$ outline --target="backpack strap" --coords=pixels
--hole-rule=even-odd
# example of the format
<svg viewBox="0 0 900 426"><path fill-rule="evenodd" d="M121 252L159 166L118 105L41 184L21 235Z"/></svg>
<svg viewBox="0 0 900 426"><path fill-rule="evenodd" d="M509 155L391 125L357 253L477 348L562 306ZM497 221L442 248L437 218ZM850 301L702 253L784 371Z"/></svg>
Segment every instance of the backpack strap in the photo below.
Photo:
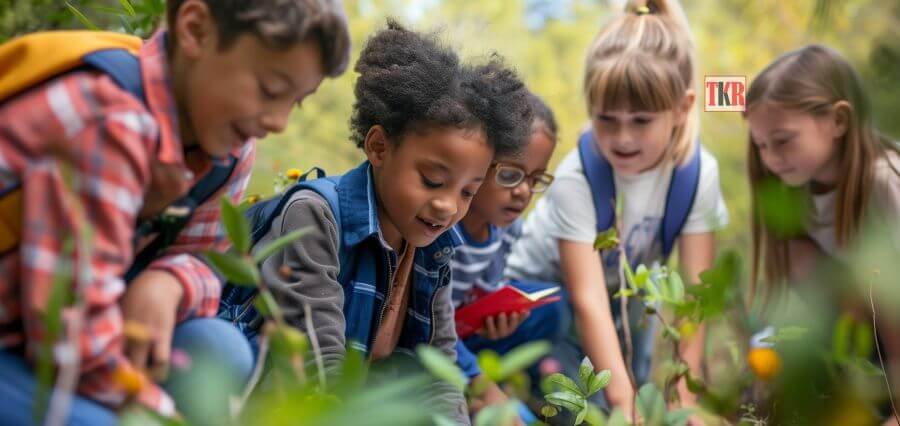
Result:
<svg viewBox="0 0 900 426"><path fill-rule="evenodd" d="M615 225L616 191L613 170L609 162L599 152L594 142L593 133L589 130L580 135L578 143L578 149L584 174L590 187L597 220L596 227L597 233L604 232Z"/></svg>
<svg viewBox="0 0 900 426"><path fill-rule="evenodd" d="M668 258L693 206L698 188L701 166L701 145L697 143L688 163L674 169L667 194L663 219L661 226L661 233L663 245L663 258Z"/></svg>
<svg viewBox="0 0 900 426"><path fill-rule="evenodd" d="M693 206L699 182L701 149L699 142L688 163L674 169L667 194L664 213L661 225L661 234L664 258L668 258ZM589 129L580 135L578 143L579 154L585 175L590 186L597 220L596 232L603 232L615 225L615 200L616 194L614 177L611 164L598 152L592 133Z"/></svg>
<svg viewBox="0 0 900 426"><path fill-rule="evenodd" d="M299 178L297 183L286 189L281 195L252 205L245 213L251 225L251 232L252 244L256 244L269 232L276 217L280 215L293 195L300 190L312 190L326 200L335 219L338 238L339 256L339 264L345 264L349 255L343 247L343 240L341 230L341 213L339 199L336 188L340 181L341 176L325 177L325 173L322 169L315 167ZM343 268L339 268L341 272L338 278L339 283L343 283ZM312 180L307 179L312 172L316 172L317 178Z"/></svg>
<svg viewBox="0 0 900 426"><path fill-rule="evenodd" d="M164 211L152 219L139 225L135 234L136 241L142 237L155 233L159 234L137 254L125 277L126 282L130 282L154 260L164 249L174 243L178 235L190 221L197 208L213 197L221 188L225 186L237 165L238 159L230 154L223 165L213 161L212 168L189 190L188 194L167 207Z"/></svg>
<svg viewBox="0 0 900 426"><path fill-rule="evenodd" d="M138 57L124 49L113 48L92 52L82 57L82 60L86 65L101 71L112 78L117 85L124 90L133 95L145 105L147 105L147 101L144 90L140 65Z"/></svg>

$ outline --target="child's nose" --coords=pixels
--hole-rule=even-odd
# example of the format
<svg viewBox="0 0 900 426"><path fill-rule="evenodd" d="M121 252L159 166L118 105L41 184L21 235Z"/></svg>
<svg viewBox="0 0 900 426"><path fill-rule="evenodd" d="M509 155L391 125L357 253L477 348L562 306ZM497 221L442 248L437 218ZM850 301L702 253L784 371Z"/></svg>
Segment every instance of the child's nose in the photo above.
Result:
<svg viewBox="0 0 900 426"><path fill-rule="evenodd" d="M432 199L432 207L438 214L442 216L440 219L452 217L456 214L458 210L456 202L455 197L449 196L443 196Z"/></svg>
<svg viewBox="0 0 900 426"><path fill-rule="evenodd" d="M514 198L521 199L527 197L531 192L531 187L532 183L527 176L525 179L512 189L512 194Z"/></svg>
<svg viewBox="0 0 900 426"><path fill-rule="evenodd" d="M261 125L267 132L274 133L280 133L286 128L290 113L290 109L280 109L268 112L261 117Z"/></svg>

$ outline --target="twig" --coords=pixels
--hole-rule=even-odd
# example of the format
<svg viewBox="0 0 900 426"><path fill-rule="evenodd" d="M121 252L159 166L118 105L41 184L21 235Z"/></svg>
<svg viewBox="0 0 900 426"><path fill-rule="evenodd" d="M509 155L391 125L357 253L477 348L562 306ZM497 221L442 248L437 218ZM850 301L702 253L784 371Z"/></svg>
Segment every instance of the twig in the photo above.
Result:
<svg viewBox="0 0 900 426"><path fill-rule="evenodd" d="M620 303L620 307L626 350L625 362L627 374L632 388L631 408L632 422L636 416L636 408L637 386L633 371L633 345L630 327L630 313L628 310L628 299L625 293L625 288L626 280L624 274L624 268L623 264L628 262L624 247L620 247L619 285Z"/></svg>
<svg viewBox="0 0 900 426"><path fill-rule="evenodd" d="M308 303L304 303L304 314L308 336L312 345L320 383L324 389L326 386L326 377L324 369L324 364L316 333L313 327L311 315L311 308Z"/></svg>
<svg viewBox="0 0 900 426"><path fill-rule="evenodd" d="M72 255L74 266L73 276L75 283L74 305L71 310L72 318L66 322L65 340L55 347L51 356L55 360L59 354L59 369L56 384L53 389L45 424L49 426L64 425L68 416L75 391L78 383L80 368L79 334L83 324L86 310L84 295L94 279L90 263L91 251L92 229L86 219L83 206L78 198L72 194L80 191L80 181L75 173L71 173L72 188L63 191L64 197L68 199L68 204L72 207L71 211L73 223L84 223L80 233L76 229L76 250ZM60 174L66 173L65 168Z"/></svg>
<svg viewBox="0 0 900 426"><path fill-rule="evenodd" d="M876 313L872 291L873 286L870 282L868 293L872 315L873 332L875 339L876 348L883 373L885 382L891 405L892 411L894 416L894 420L900 424L900 415L899 415L895 404L887 369L886 369L882 353L879 342L876 319Z"/></svg>

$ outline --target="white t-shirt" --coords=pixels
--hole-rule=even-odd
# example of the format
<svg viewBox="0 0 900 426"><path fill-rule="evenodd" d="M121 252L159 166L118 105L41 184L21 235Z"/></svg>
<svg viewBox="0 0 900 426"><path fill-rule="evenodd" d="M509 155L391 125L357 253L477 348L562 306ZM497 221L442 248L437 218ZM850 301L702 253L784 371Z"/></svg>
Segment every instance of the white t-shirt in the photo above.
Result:
<svg viewBox="0 0 900 426"><path fill-rule="evenodd" d="M872 191L870 195L869 209L874 210L876 220L882 220L887 222L878 224L883 231L892 233L895 242L900 241L900 177L895 170L900 170L900 154L892 150L885 156L880 158L875 162ZM835 214L836 190L830 192L813 196L810 205L806 228L809 237L814 240L823 251L833 257L840 258L840 251L837 245L834 226Z"/></svg>
<svg viewBox="0 0 900 426"><path fill-rule="evenodd" d="M538 201L534 210L526 219L521 237L513 246L506 270L507 277L515 279L562 282L557 239L592 244L596 236L596 217L590 188L576 147L569 153L556 170L555 180L544 197ZM661 166L637 175L627 176L614 173L616 193L621 195L624 203L621 224L620 243L626 248L631 263L650 266L662 261L662 244L659 233L673 165L670 161ZM702 148L699 184L693 206L682 230L682 234L706 233L724 227L728 221L728 213L721 194L717 161L709 152ZM611 289L618 289L618 258L611 249L603 259L607 286Z"/></svg>

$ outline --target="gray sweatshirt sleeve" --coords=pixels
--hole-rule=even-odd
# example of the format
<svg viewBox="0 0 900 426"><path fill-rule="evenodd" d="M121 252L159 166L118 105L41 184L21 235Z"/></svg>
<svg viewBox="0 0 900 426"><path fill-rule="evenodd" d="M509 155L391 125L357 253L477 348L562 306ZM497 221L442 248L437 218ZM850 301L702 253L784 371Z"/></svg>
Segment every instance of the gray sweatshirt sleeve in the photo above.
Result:
<svg viewBox="0 0 900 426"><path fill-rule="evenodd" d="M451 286L447 285L439 289L435 297L435 332L432 343L446 355L455 361L457 357L456 348L457 335L455 330L454 309L451 297ZM466 400L462 392L446 382L441 381L432 385L429 394L430 398L440 398L439 406L444 407L455 423L466 425L470 424Z"/></svg>
<svg viewBox="0 0 900 426"><path fill-rule="evenodd" d="M310 226L310 231L279 252L266 259L261 268L262 279L271 290L289 324L309 334L303 306L307 303L311 309L311 322L319 344L326 370L332 371L341 364L345 354L345 322L343 311L344 296L342 288L337 279L339 268L336 221L326 201L313 191L299 191L288 203L282 214L274 219L272 228L257 246L261 247L279 237L295 230Z"/></svg>

